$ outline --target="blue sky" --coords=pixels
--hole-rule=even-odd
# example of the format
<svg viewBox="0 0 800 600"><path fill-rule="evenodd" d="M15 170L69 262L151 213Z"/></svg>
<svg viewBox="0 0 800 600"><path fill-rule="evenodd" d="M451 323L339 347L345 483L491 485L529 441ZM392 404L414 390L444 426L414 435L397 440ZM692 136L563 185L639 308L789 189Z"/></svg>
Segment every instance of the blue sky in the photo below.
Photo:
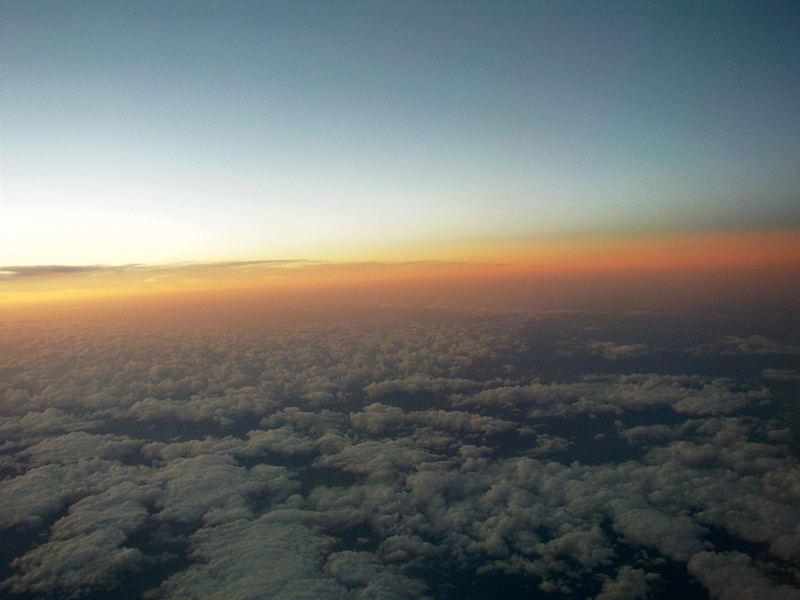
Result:
<svg viewBox="0 0 800 600"><path fill-rule="evenodd" d="M524 239L569 233L745 227L797 223L800 143L800 5L795 3L359 2L6 2L2 10L2 156L3 264L88 263L255 258L365 256L386 247L454 240Z"/></svg>

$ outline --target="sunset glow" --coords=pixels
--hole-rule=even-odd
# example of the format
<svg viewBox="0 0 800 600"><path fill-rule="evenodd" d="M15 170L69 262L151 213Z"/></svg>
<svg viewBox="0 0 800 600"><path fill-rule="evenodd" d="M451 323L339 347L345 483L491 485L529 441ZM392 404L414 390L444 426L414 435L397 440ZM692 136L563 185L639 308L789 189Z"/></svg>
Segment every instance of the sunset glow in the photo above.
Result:
<svg viewBox="0 0 800 600"><path fill-rule="evenodd" d="M106 265L35 267L7 267L0 275L3 284L0 297L7 305L43 304L104 298L129 298L202 293L211 299L216 294L256 293L275 294L315 289L319 294L355 286L390 284L412 286L429 281L470 280L490 284L491 280L525 281L531 279L609 273L626 274L633 279L647 272L656 278L684 271L688 274L723 272L739 269L782 269L787 272L800 268L800 230L772 230L568 239L553 239L536 243L513 243L444 249L428 255L445 258L432 260L338 262L301 260L149 265ZM409 251L408 256L415 257L415 251Z"/></svg>

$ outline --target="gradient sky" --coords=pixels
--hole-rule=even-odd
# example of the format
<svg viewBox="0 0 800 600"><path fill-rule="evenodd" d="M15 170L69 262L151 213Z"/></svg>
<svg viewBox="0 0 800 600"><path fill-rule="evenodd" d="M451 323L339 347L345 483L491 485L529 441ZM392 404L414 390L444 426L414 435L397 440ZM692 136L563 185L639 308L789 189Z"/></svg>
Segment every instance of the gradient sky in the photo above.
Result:
<svg viewBox="0 0 800 600"><path fill-rule="evenodd" d="M76 2L4 1L2 8L2 219L0 223L0 265L105 264L295 258L338 259L437 257L447 245L530 241L551 236L760 228L800 224L800 118L800 3L791 2L584 2Z"/></svg>

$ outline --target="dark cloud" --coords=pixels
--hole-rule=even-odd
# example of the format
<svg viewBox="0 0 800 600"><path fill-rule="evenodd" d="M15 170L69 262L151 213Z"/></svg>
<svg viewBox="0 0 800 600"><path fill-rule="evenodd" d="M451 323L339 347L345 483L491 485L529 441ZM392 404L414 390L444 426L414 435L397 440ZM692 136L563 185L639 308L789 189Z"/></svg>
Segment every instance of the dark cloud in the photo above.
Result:
<svg viewBox="0 0 800 600"><path fill-rule="evenodd" d="M43 277L63 275L106 273L144 272L153 271L169 271L179 269L186 270L214 268L248 268L294 266L321 264L317 261L302 259L274 259L270 260L232 261L205 263L189 263L145 264L133 263L118 265L36 265L14 266L0 266L0 277L12 278Z"/></svg>
<svg viewBox="0 0 800 600"><path fill-rule="evenodd" d="M0 277L41 277L76 274L105 273L122 272L140 269L144 266L137 264L128 264L126 265L113 266L105 265L81 265L77 266L69 265L46 265L24 266L0 266Z"/></svg>

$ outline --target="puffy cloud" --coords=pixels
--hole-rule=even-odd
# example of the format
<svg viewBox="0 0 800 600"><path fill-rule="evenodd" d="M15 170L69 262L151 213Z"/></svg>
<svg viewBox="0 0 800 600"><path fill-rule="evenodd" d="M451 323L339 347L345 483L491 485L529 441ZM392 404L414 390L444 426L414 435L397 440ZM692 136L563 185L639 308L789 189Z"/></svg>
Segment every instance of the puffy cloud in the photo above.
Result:
<svg viewBox="0 0 800 600"><path fill-rule="evenodd" d="M328 410L317 412L304 411L297 407L287 407L262 419L260 425L267 429L289 425L294 428L318 435L323 435L327 433L339 433L347 427L347 418L344 414Z"/></svg>
<svg viewBox="0 0 800 600"><path fill-rule="evenodd" d="M453 402L459 406L490 410L514 408L526 410L530 418L552 417L568 417L584 413L596 414L609 412L619 414L627 410L637 411L660 406L671 406L675 412L687 414L725 414L737 411L753 402L766 400L770 394L765 390L734 391L730 381L725 379L707 379L695 376L676 376L636 374L619 376L589 376L576 383L542 383L536 382L525 385L495 387L466 396L458 395L453 397Z"/></svg>
<svg viewBox="0 0 800 600"><path fill-rule="evenodd" d="M344 551L329 555L325 568L326 573L336 578L338 582L350 588L360 588L356 596L358 600L377 599L404 599L421 598L426 586L419 581L405 577L391 568L387 568L378 557L371 553L365 552Z"/></svg>
<svg viewBox="0 0 800 600"><path fill-rule="evenodd" d="M718 355L723 356L746 355L787 354L800 354L800 346L788 344L769 339L761 335L752 335L748 337L742 337L730 335L718 338L712 342L689 348L687 352L698 355Z"/></svg>
<svg viewBox="0 0 800 600"><path fill-rule="evenodd" d="M19 525L36 527L41 525L45 517L52 515L84 497L126 482L144 482L149 475L149 469L136 466L124 466L114 462L96 459L80 461L74 464L62 466L51 464L32 469L19 476L0 481L0 527L9 527Z"/></svg>
<svg viewBox="0 0 800 600"><path fill-rule="evenodd" d="M315 449L317 442L314 438L298 433L291 428L286 426L267 430L255 430L248 432L248 449L252 452L275 452L285 454L302 454L311 452Z"/></svg>
<svg viewBox="0 0 800 600"><path fill-rule="evenodd" d="M143 525L148 514L147 504L156 493L155 489L129 482L124 482L95 495L84 498L71 506L68 515L55 522L48 541L13 561L10 566L23 572L8 579L5 584L11 591L44 594L60 593L72 597L112 586L118 573L137 568L146 559L139 550L124 545L128 535Z"/></svg>
<svg viewBox="0 0 800 600"><path fill-rule="evenodd" d="M143 444L141 451L142 455L145 459L157 462L168 462L178 458L196 457L202 455L210 455L231 456L248 453L249 447L247 441L230 436L222 437L207 437L203 439L197 439L180 442L154 442Z"/></svg>
<svg viewBox="0 0 800 600"><path fill-rule="evenodd" d="M337 452L349 444L348 440L342 436L335 433L327 433L319 435L308 433L299 432L290 427L285 426L266 430L254 430L247 433L248 439L239 454L256 456L268 453L273 453L290 456L295 455L309 455L316 452L328 454Z"/></svg>
<svg viewBox="0 0 800 600"><path fill-rule="evenodd" d="M379 549L379 553L383 561L387 563L397 562L403 564L415 566L425 566L429 558L437 553L436 547L432 544L423 540L422 538L416 535L393 535L385 538L381 543Z"/></svg>
<svg viewBox="0 0 800 600"><path fill-rule="evenodd" d="M230 426L237 418L262 413L277 407L277 402L262 394L256 388L246 387L224 392L221 396L209 397L194 396L188 400L145 398L136 402L131 405L126 416L141 422L155 422L173 420L179 420L195 422L212 421L224 426Z"/></svg>
<svg viewBox="0 0 800 600"><path fill-rule="evenodd" d="M47 542L21 557L12 561L11 566L22 570L25 574L12 576L2 584L15 593L26 592L48 595L60 590L66 590L65 597L72 598L113 585L117 572L135 569L144 558L138 549L121 547L126 535L121 531L99 529L83 536Z"/></svg>
<svg viewBox="0 0 800 600"><path fill-rule="evenodd" d="M344 586L325 576L321 569L324 555L333 545L334 539L317 533L302 524L275 522L262 518L254 521L243 519L199 530L191 536L193 564L187 569L169 577L151 597L156 598L194 599L225 598L236 600L307 598L325 600L353 600L353 594Z"/></svg>
<svg viewBox="0 0 800 600"><path fill-rule="evenodd" d="M415 374L401 379L393 379L367 385L364 390L369 398L377 398L391 394L404 393L435 392L456 392L470 390L482 385L472 380L437 377L433 377L423 374Z"/></svg>
<svg viewBox="0 0 800 600"><path fill-rule="evenodd" d="M761 371L761 375L765 380L780 381L800 381L800 370L794 369L765 369Z"/></svg>
<svg viewBox="0 0 800 600"><path fill-rule="evenodd" d="M326 572L336 578L339 582L348 587L365 586L379 574L383 571L383 564L374 554L366 552L343 551L329 555L325 568Z"/></svg>
<svg viewBox="0 0 800 600"><path fill-rule="evenodd" d="M759 395L753 394L731 393L725 390L713 389L704 394L690 395L673 404L675 412L692 415L710 415L727 414L739 411L753 401ZM762 397L766 397L765 393Z"/></svg>
<svg viewBox="0 0 800 600"><path fill-rule="evenodd" d="M0 504L0 525L7 527L19 525L41 525L43 517L61 510L65 505L87 493L89 486L77 484L72 487L63 471L53 464L31 470L21 476L8 479L0 482L3 500Z"/></svg>
<svg viewBox="0 0 800 600"><path fill-rule="evenodd" d="M530 455L535 456L558 452L563 452L569 449L572 444L570 440L562 437L545 434L536 436L536 446L528 452Z"/></svg>
<svg viewBox="0 0 800 600"><path fill-rule="evenodd" d="M800 590L783 585L775 585L753 566L753 562L750 556L737 552L720 553L710 552L701 552L691 557L688 563L689 573L696 577L710 592L712 597L721 600L800 600Z"/></svg>
<svg viewBox="0 0 800 600"><path fill-rule="evenodd" d="M427 462L437 460L438 456L416 447L407 440L389 441L380 442L376 441L367 441L346 447L337 453L321 457L316 461L317 465L323 466L338 467L351 472L364 474L375 478L386 477L394 477L400 473L413 471L419 466Z"/></svg>
<svg viewBox="0 0 800 600"><path fill-rule="evenodd" d="M787 574L800 549L800 469L786 446L792 440L766 390L745 388L732 380L691 375L564 375L562 381L543 381L521 364L536 363L534 353L519 343L520 320L462 315L458 318L325 320L191 329L75 331L63 324L30 336L12 332L19 344L0 383L0 429L12 441L2 447L10 476L0 482L0 525L43 534L14 562L7 590L66 597L90 591L112 595L117 579L149 564L149 552L161 541L187 548L190 556L149 595L154 598L419 598L426 593L424 582L413 578L442 563L468 573L519 573L546 592L568 596L589 581L599 599L647 597L648 584L665 558L685 563L716 598L734 593L713 573L738 568L743 589L776 594L795 590L769 580L769 560L785 560ZM759 548L759 562L746 562L746 555L714 553L715 530ZM580 350L615 357L645 349L603 343ZM614 457L582 465L570 451L590 452L615 447ZM618 564L631 548L639 551L634 565Z"/></svg>
<svg viewBox="0 0 800 600"><path fill-rule="evenodd" d="M133 456L138 456L142 441L134 439L111 435L95 435L84 432L74 432L65 435L49 438L21 452L21 456L28 458L32 464L63 463L70 463L88 459L97 458L112 460L119 460Z"/></svg>
<svg viewBox="0 0 800 600"><path fill-rule="evenodd" d="M426 588L424 583L405 577L390 573L381 573L368 583L368 585L357 593L356 600L410 600L414 599L425 600L431 600L422 594Z"/></svg>
<svg viewBox="0 0 800 600"><path fill-rule="evenodd" d="M614 505L614 516L613 527L627 540L637 545L656 548L662 554L676 561L686 561L692 555L703 550L704 546L701 540L706 530L691 519L682 515L669 515L649 507L629 508L626 501Z"/></svg>
<svg viewBox="0 0 800 600"><path fill-rule="evenodd" d="M649 587L647 574L642 569L635 569L629 566L623 566L618 572L614 579L607 579L603 584L601 593L596 596L595 600L641 600L648 597Z"/></svg>
<svg viewBox="0 0 800 600"><path fill-rule="evenodd" d="M29 443L37 437L51 433L76 431L95 427L101 423L97 420L83 420L56 408L47 408L42 411L32 411L22 415L4 418L0 423L0 437L7 440L24 440Z"/></svg>
<svg viewBox="0 0 800 600"><path fill-rule="evenodd" d="M201 520L210 524L222 523L243 518L252 518L251 499L266 493L272 502L280 502L298 488L299 484L290 480L286 470L280 467L261 465L248 469L238 466L232 458L224 456L202 455L191 458L178 458L169 462L154 474L152 481L163 486L163 492L156 501L159 520L189 523Z"/></svg>
<svg viewBox="0 0 800 600"><path fill-rule="evenodd" d="M558 354L565 355L572 355L580 353L584 353L598 355L610 360L615 360L640 356L646 354L651 350L649 345L636 343L632 344L619 344L607 341L591 340L584 341L576 339L564 341L556 344Z"/></svg>
<svg viewBox="0 0 800 600"><path fill-rule="evenodd" d="M673 427L661 424L655 425L639 426L621 430L618 433L632 445L642 445L650 443L658 443L671 439L678 434Z"/></svg>
<svg viewBox="0 0 800 600"><path fill-rule="evenodd" d="M401 427L417 427L426 426L462 434L472 434L491 435L518 429L518 424L505 420L461 411L445 410L430 410L405 412L400 408L377 403L373 403L365 407L362 412L350 414L350 419L353 428L358 431L364 431L370 434L383 434L394 428Z"/></svg>
<svg viewBox="0 0 800 600"><path fill-rule="evenodd" d="M616 554L609 544L608 540L599 527L593 526L587 529L575 529L559 537L537 546L536 551L546 563L559 557L567 557L579 563L582 567L592 569L601 566L610 565Z"/></svg>

